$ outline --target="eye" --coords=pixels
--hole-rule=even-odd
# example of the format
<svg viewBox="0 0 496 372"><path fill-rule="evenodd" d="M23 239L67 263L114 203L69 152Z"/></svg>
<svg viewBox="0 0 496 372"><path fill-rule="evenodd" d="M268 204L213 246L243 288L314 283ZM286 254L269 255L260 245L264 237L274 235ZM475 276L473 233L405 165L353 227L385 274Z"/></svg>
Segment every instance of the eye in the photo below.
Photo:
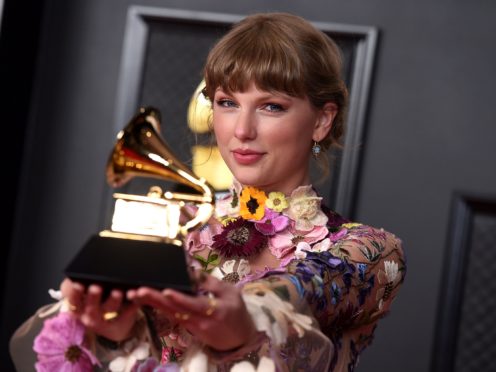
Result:
<svg viewBox="0 0 496 372"><path fill-rule="evenodd" d="M268 103L264 105L264 109L270 112L280 112L285 111L285 109L282 105L275 103Z"/></svg>
<svg viewBox="0 0 496 372"><path fill-rule="evenodd" d="M216 100L216 104L219 106L227 108L237 107L236 106L235 102L229 99L224 98Z"/></svg>

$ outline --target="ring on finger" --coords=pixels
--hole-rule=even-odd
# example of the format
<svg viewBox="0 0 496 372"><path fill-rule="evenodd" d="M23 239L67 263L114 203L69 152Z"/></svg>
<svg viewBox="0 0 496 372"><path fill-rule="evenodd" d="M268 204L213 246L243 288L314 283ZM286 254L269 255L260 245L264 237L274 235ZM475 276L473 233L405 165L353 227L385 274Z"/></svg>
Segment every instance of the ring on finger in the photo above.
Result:
<svg viewBox="0 0 496 372"><path fill-rule="evenodd" d="M111 311L107 312L104 312L102 315L103 320L106 321L110 321L118 317L119 316L119 312L115 311Z"/></svg>
<svg viewBox="0 0 496 372"><path fill-rule="evenodd" d="M175 312L174 316L176 319L185 321L189 319L190 318L190 314L186 313Z"/></svg>
<svg viewBox="0 0 496 372"><path fill-rule="evenodd" d="M211 316L215 311L217 306L217 300L213 297L208 297L208 307L205 312L206 317L207 316Z"/></svg>

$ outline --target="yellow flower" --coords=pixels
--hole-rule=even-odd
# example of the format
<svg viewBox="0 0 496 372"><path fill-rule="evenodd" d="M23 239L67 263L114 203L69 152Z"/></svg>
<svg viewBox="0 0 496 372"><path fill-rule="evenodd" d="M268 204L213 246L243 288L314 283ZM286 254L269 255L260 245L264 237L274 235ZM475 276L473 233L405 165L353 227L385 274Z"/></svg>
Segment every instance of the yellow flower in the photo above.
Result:
<svg viewBox="0 0 496 372"><path fill-rule="evenodd" d="M220 222L221 222L223 226L225 226L229 223L237 219L235 217L225 216L221 218L220 217Z"/></svg>
<svg viewBox="0 0 496 372"><path fill-rule="evenodd" d="M281 212L288 207L288 203L285 196L282 192L270 192L268 198L266 202L266 206L271 209L277 212Z"/></svg>
<svg viewBox="0 0 496 372"><path fill-rule="evenodd" d="M345 223L341 225L343 226L342 227L349 229L351 229L355 227L361 226L363 224L359 223Z"/></svg>
<svg viewBox="0 0 496 372"><path fill-rule="evenodd" d="M264 192L253 187L244 187L241 193L240 200L240 216L245 219L259 220L263 218L265 211L265 205L267 198L266 194Z"/></svg>

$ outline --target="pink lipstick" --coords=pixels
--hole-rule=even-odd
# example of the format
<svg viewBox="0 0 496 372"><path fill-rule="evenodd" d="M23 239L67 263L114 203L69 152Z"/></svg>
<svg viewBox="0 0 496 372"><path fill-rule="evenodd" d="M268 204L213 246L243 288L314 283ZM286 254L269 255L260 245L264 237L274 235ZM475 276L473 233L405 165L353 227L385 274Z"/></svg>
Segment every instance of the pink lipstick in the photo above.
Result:
<svg viewBox="0 0 496 372"><path fill-rule="evenodd" d="M250 165L255 163L261 159L263 157L264 153L259 152L247 149L236 149L232 151L233 156L237 163L243 165Z"/></svg>

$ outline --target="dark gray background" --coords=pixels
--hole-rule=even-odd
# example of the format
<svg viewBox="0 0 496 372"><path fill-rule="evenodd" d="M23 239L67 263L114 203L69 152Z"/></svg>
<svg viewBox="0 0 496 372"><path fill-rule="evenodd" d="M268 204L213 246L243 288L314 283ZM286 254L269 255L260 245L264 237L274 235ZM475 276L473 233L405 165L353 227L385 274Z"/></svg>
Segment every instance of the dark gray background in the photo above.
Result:
<svg viewBox="0 0 496 372"><path fill-rule="evenodd" d="M15 114L0 116L4 141L12 141L17 151L4 153L4 182L9 184L5 210L11 222L5 234L4 255L4 276L1 361L2 369L7 368L6 342L15 328L39 306L50 301L46 290L57 286L62 277L61 269L89 236L102 227L101 207L106 197L103 170L114 135L113 124L127 7L133 4L237 14L246 14L259 11L290 11L313 21L376 26L381 31L367 120L367 130L356 207L356 220L392 231L403 239L408 258L408 276L390 314L378 327L374 344L363 354L359 371L427 371L432 356L436 318L450 214L450 201L455 190L495 195L496 130L494 124L496 109L494 96L496 56L496 3L489 1L459 1L335 0L295 1L255 0L248 2L181 0L170 1L78 0L45 0L42 6L28 2L22 11L8 13L9 1L5 2L4 15L17 14L8 22L3 19L1 38L8 37L17 53L1 54L2 78L7 76L5 65L15 71L20 66L29 69L17 81L7 79L11 90L2 92L2 114L8 111L5 102L14 102L22 109ZM12 32L23 27L31 31L16 42Z"/></svg>

